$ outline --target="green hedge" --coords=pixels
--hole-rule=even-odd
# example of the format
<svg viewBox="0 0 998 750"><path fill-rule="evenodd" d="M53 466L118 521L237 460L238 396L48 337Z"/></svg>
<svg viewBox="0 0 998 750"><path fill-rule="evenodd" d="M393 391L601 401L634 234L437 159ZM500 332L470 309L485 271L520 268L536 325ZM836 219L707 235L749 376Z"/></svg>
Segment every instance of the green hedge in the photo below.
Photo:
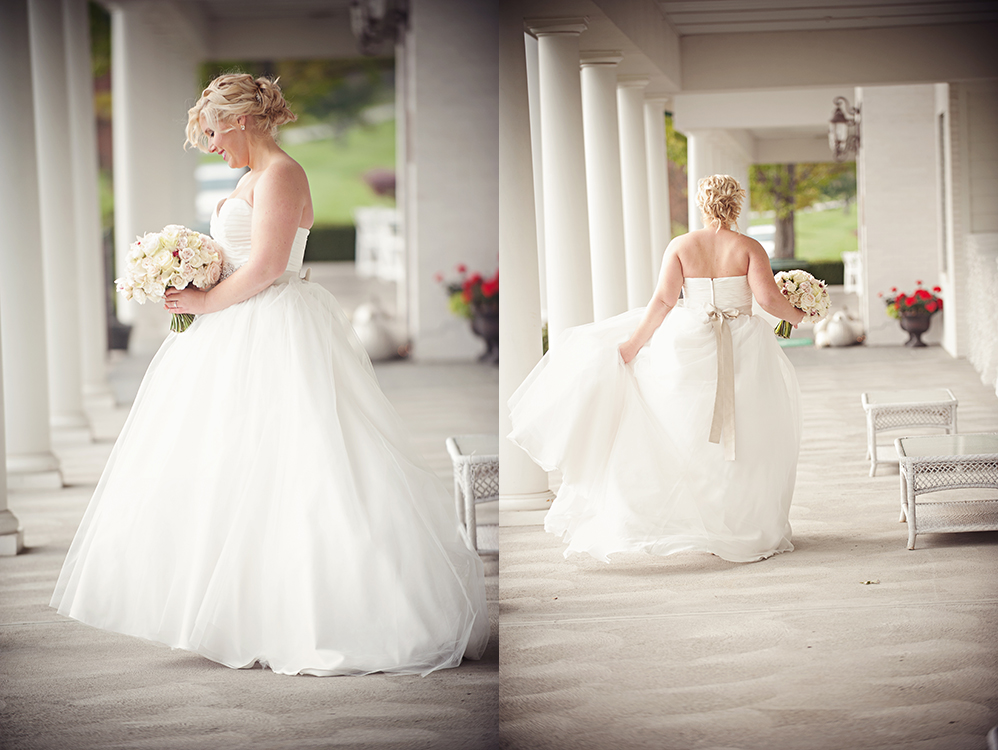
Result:
<svg viewBox="0 0 998 750"><path fill-rule="evenodd" d="M844 265L842 261L818 261L808 262L808 271L817 278L825 281L829 285L836 286L844 284Z"/></svg>
<svg viewBox="0 0 998 750"><path fill-rule="evenodd" d="M842 285L844 281L844 265L842 261L809 261L796 259L771 259L771 265L774 272L796 269L807 271L817 278L823 280L829 285Z"/></svg>
<svg viewBox="0 0 998 750"><path fill-rule="evenodd" d="M319 226L313 227L309 234L304 257L304 262L335 261L355 261L356 229L352 226Z"/></svg>

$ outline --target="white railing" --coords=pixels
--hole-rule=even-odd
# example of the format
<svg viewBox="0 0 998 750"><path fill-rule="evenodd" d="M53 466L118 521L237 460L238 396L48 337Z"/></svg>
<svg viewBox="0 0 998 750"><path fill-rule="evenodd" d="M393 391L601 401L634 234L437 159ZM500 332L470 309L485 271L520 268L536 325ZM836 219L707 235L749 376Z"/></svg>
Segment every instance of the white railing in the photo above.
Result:
<svg viewBox="0 0 998 750"><path fill-rule="evenodd" d="M405 278L405 263L403 237L401 236L397 209L385 207L359 207L354 210L356 229L356 274L362 278L376 278L388 281L402 282Z"/></svg>
<svg viewBox="0 0 998 750"><path fill-rule="evenodd" d="M857 251L846 251L842 253L842 257L844 268L844 279L843 284L845 293L854 293L862 295L862 264L861 253Z"/></svg>
<svg viewBox="0 0 998 750"><path fill-rule="evenodd" d="M995 303L995 292L998 288L998 234L972 234L967 236L968 281L966 313L970 328L968 360L981 375L983 382L995 388L998 394L998 307Z"/></svg>

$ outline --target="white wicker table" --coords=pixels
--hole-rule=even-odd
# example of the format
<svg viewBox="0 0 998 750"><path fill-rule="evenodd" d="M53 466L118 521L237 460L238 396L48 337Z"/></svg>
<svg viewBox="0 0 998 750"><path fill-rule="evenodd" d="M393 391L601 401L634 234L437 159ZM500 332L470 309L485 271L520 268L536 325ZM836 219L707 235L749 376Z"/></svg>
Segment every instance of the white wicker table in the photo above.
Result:
<svg viewBox="0 0 998 750"><path fill-rule="evenodd" d="M499 437L495 435L464 435L446 438L446 446L454 466L454 484L456 508L459 521L464 525L476 551L478 548L476 513L476 503L499 499Z"/></svg>
<svg viewBox="0 0 998 750"><path fill-rule="evenodd" d="M895 443L900 463L901 521L908 521L908 550L914 549L916 532L949 532L998 530L998 494L992 499L957 500L915 503L919 496L940 491L970 488L998 489L998 433L934 435L898 438Z"/></svg>
<svg viewBox="0 0 998 750"><path fill-rule="evenodd" d="M874 477L878 463L893 463L893 459L878 459L877 432L913 428L932 427L944 429L947 434L955 433L957 429L956 414L957 400L949 389L921 389L884 392L866 392L860 397L867 419L867 433L868 443L867 458L871 460L870 477Z"/></svg>

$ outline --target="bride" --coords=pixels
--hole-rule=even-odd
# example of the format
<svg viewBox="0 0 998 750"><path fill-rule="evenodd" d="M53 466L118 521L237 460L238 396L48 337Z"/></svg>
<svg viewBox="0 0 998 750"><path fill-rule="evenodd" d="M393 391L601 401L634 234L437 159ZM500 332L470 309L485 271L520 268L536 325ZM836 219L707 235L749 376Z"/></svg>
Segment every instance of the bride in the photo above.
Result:
<svg viewBox="0 0 998 750"><path fill-rule="evenodd" d="M770 325L752 314L753 296L764 310L797 326L804 316L779 293L766 253L756 241L733 231L745 193L732 176L716 175L700 180L697 199L707 227L676 238L667 247L657 288L648 306L599 323L569 329L511 397L512 438L546 470L562 469L563 483L545 521L545 530L561 535L569 544L564 554L583 551L606 562L611 552L640 551L661 555L691 550L709 552L730 561L749 562L793 549L789 519L800 440L799 388L793 368L780 348Z"/></svg>
<svg viewBox="0 0 998 750"><path fill-rule="evenodd" d="M231 168L250 167L231 196L217 206L210 229L224 249L228 276L210 291L170 289L165 306L171 312L197 315L187 332L169 335L152 362L67 556L51 603L60 613L94 626L189 650L231 667L267 666L282 674L428 673L481 655L489 635L482 563L457 523L447 491L414 448L399 418L379 388L371 365L338 303L327 291L298 277L313 210L305 173L273 140L277 126L295 119L275 82L235 73L215 78L189 113L188 142L224 158Z"/></svg>

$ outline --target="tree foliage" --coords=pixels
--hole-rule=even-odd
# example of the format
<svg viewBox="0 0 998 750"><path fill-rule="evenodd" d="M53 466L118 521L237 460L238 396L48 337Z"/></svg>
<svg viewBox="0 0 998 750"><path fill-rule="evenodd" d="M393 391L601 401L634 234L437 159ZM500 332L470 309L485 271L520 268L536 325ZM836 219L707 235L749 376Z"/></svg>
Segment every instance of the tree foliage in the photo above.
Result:
<svg viewBox="0 0 998 750"><path fill-rule="evenodd" d="M794 211L809 207L822 200L829 200L849 193L849 175L853 176L851 194L855 194L855 164L827 163L792 164L754 164L750 174L751 192L751 209L758 211L773 211L775 215L775 258L794 258L795 249Z"/></svg>
<svg viewBox="0 0 998 750"><path fill-rule="evenodd" d="M201 76L204 85L218 75L228 72L245 72L257 77L262 76L279 77L282 91L303 124L314 123L329 123L339 134L361 122L361 113L370 106L392 101L394 97L394 62L392 58L360 58L340 59L261 61L212 61L202 65Z"/></svg>

